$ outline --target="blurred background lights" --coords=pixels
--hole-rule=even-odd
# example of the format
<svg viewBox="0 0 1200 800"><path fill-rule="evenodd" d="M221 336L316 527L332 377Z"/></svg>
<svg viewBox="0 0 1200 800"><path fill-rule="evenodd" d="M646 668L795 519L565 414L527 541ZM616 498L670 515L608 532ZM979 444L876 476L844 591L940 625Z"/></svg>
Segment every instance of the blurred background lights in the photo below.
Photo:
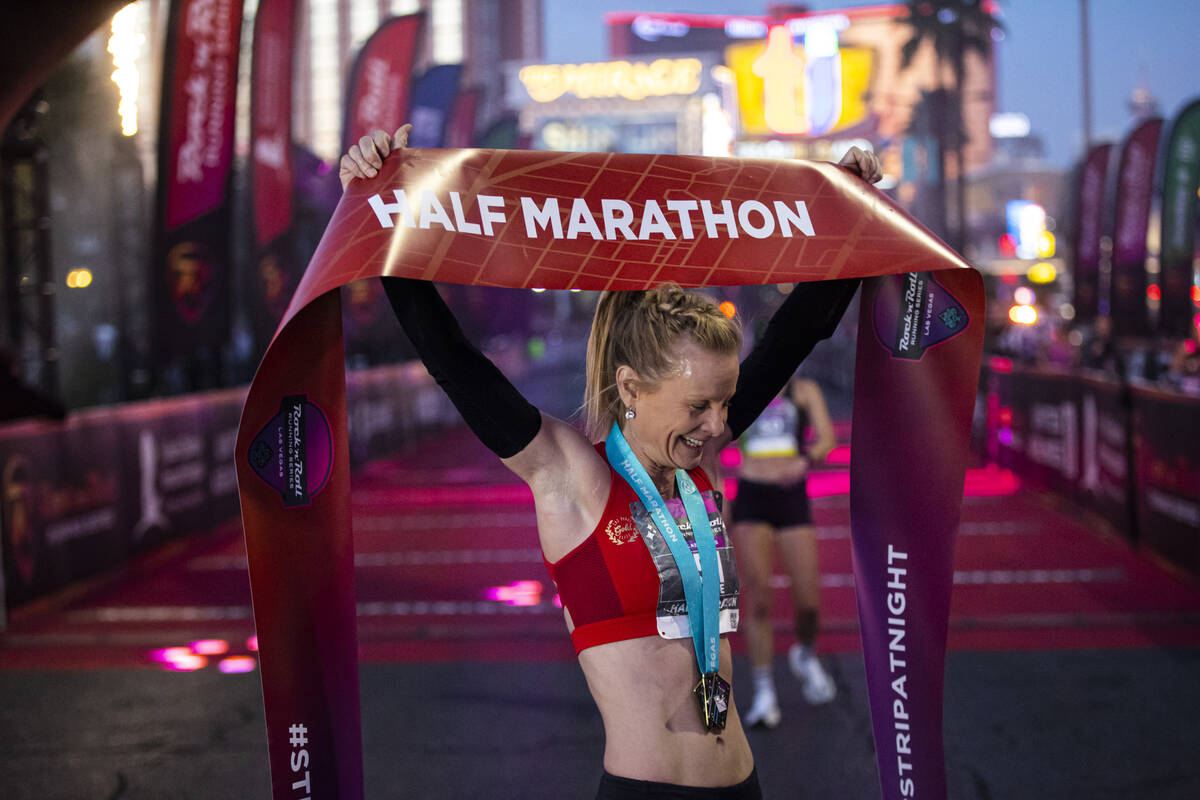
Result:
<svg viewBox="0 0 1200 800"><path fill-rule="evenodd" d="M86 268L77 268L69 271L66 277L66 286L69 288L85 288L92 284L93 276L90 270Z"/></svg>
<svg viewBox="0 0 1200 800"><path fill-rule="evenodd" d="M138 30L137 4L129 4L113 16L107 50L113 57L114 70L110 79L118 86L120 99L118 105L122 134L126 136L132 136L137 133L138 97L140 79L137 63L141 53L145 38Z"/></svg>
<svg viewBox="0 0 1200 800"><path fill-rule="evenodd" d="M1031 124L1027 115L1017 112L994 114L989 121L989 131L994 138L1022 138L1028 136L1031 131Z"/></svg>
<svg viewBox="0 0 1200 800"><path fill-rule="evenodd" d="M1032 305L1036 298L1033 290L1028 287L1022 286L1014 290L1014 302L1020 305Z"/></svg>
<svg viewBox="0 0 1200 800"><path fill-rule="evenodd" d="M218 670L223 673L228 674L235 674L251 672L256 668L256 662L254 658L249 656L231 656L221 660L218 665Z"/></svg>
<svg viewBox="0 0 1200 800"><path fill-rule="evenodd" d="M733 319L737 313L737 309L735 304L729 301L725 301L719 304L720 311L728 318Z"/></svg>
<svg viewBox="0 0 1200 800"><path fill-rule="evenodd" d="M1037 311L1032 305L1016 305L1010 308L1009 317L1013 323L1025 325L1032 325L1036 323L1037 319Z"/></svg>
<svg viewBox="0 0 1200 800"><path fill-rule="evenodd" d="M1044 284L1051 283L1057 279L1057 271L1054 265L1048 262L1043 261L1035 263L1028 271L1027 276L1032 283Z"/></svg>
<svg viewBox="0 0 1200 800"><path fill-rule="evenodd" d="M220 655L228 652L229 648L228 642L220 639L207 639L192 642L190 646L191 652L198 655Z"/></svg>
<svg viewBox="0 0 1200 800"><path fill-rule="evenodd" d="M543 589L542 582L535 580L523 580L513 582L503 586L492 587L486 590L485 595L489 600L506 603L511 606L526 607L540 605Z"/></svg>

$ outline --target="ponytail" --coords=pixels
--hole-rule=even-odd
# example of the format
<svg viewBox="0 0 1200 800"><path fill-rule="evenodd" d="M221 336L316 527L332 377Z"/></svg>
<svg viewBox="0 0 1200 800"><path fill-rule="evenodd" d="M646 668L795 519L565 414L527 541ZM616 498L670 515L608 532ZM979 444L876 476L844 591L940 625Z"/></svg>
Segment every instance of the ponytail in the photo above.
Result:
<svg viewBox="0 0 1200 800"><path fill-rule="evenodd" d="M623 364L630 366L651 387L675 370L674 350L684 336L706 349L721 354L738 354L742 342L740 323L725 316L713 299L701 293L685 291L676 284L667 284L647 291L604 292L598 303L587 346L584 408L588 434L594 439L604 438L614 421L622 425L624 412L615 380L616 369Z"/></svg>

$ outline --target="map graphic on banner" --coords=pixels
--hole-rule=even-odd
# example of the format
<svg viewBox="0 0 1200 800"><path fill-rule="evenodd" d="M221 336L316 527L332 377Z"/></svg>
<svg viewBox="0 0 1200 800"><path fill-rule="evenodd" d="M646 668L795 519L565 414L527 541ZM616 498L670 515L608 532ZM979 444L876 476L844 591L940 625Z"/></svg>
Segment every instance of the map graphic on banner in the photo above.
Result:
<svg viewBox="0 0 1200 800"><path fill-rule="evenodd" d="M395 276L483 286L638 290L670 280L688 286L744 285L866 277L860 322L851 470L852 542L872 719L884 798L947 796L942 730L943 681L953 553L982 347L984 294L981 276L882 194L838 166L806 162L628 154L408 149L387 159L377 178L350 183L252 383L239 430L236 458L260 651L272 779L275 800L293 797L296 780L317 796L360 799L363 795L345 386L339 287L364 278ZM296 476L293 491L309 490L307 502L285 505L279 486L280 464L287 489L289 459L256 447L270 437L288 453L308 455L309 408L320 409L332 442L330 475L316 494ZM295 772L291 733L299 724L305 730L307 757L323 769ZM909 343L874 335L875 320L894 321L893 336L906 314L914 319Z"/></svg>

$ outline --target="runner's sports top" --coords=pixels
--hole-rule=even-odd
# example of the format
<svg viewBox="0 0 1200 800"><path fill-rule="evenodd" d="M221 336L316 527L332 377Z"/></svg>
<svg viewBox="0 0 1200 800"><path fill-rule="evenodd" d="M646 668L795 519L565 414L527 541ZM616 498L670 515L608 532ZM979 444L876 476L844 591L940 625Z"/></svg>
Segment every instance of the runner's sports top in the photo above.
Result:
<svg viewBox="0 0 1200 800"><path fill-rule="evenodd" d="M687 638L691 636L682 580L669 549L634 490L610 467L610 489L603 515L590 536L556 563L544 561L574 625L571 637L577 653L592 646L641 637ZM738 583L732 545L726 534L720 510L721 494L714 489L702 469L688 472L704 499L717 548L720 583L720 633L736 631L738 618ZM672 498L666 504L694 555L692 532L680 499ZM604 441L595 447L604 456Z"/></svg>
<svg viewBox="0 0 1200 800"><path fill-rule="evenodd" d="M794 405L789 398L777 396L739 439L739 446L745 456L770 457L796 456L805 453L804 443L808 424L807 411Z"/></svg>

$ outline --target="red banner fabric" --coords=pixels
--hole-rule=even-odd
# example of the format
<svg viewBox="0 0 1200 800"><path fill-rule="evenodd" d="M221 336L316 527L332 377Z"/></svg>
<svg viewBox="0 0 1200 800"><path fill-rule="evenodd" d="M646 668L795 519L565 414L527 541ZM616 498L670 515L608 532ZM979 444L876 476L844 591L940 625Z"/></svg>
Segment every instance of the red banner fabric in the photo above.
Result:
<svg viewBox="0 0 1200 800"><path fill-rule="evenodd" d="M962 260L880 193L835 165L785 161L621 154L411 149L388 159L376 179L352 182L336 211L251 386L239 431L236 456L260 645L275 798L290 797L294 781L310 780L314 796L362 797L354 642L354 614L341 332L336 289L354 280L390 275L475 285L637 290L670 280L694 287L886 276L866 283L860 321L852 494L855 570L884 798L946 797L941 729L942 670L951 583L950 568L984 325L982 280ZM293 769L300 748L308 751L304 770Z"/></svg>

